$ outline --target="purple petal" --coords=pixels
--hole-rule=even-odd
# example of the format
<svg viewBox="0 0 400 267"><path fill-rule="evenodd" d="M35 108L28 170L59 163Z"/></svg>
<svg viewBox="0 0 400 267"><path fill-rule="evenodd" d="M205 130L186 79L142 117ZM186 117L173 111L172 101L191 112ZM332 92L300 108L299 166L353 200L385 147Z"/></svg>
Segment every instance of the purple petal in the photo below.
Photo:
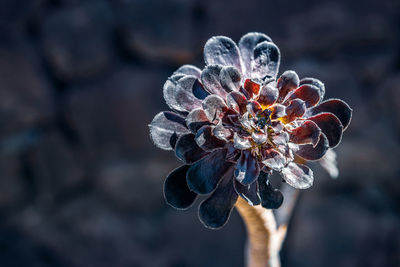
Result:
<svg viewBox="0 0 400 267"><path fill-rule="evenodd" d="M214 136L213 132L215 127L213 126L204 126L196 133L195 140L196 142L199 147L206 151L213 151L213 150L221 148L225 146L226 142Z"/></svg>
<svg viewBox="0 0 400 267"><path fill-rule="evenodd" d="M196 143L194 137L194 135L190 133L191 134L186 134L179 137L176 143L175 149L175 153L177 157L187 164L193 164L193 163L198 161L207 155L208 153L199 147Z"/></svg>
<svg viewBox="0 0 400 267"><path fill-rule="evenodd" d="M251 67L251 63L254 51L254 48L260 43L266 41L272 42L271 38L266 35L262 33L254 32L250 32L243 36L238 43L242 59L244 73L249 77L252 69Z"/></svg>
<svg viewBox="0 0 400 267"><path fill-rule="evenodd" d="M310 120L314 121L326 136L327 137L329 142L329 146L332 148L336 147L340 142L342 137L343 129L343 127L340 121L336 116L331 113L321 113L319 114L318 114L308 118L308 120Z"/></svg>
<svg viewBox="0 0 400 267"><path fill-rule="evenodd" d="M186 120L186 124L189 129L194 133L196 133L202 126L210 124L205 112L202 108L198 108L193 110L187 115Z"/></svg>
<svg viewBox="0 0 400 267"><path fill-rule="evenodd" d="M187 182L190 189L195 192L199 194L209 194L216 188L219 181L232 165L232 163L225 161L226 151L225 149L221 149L212 153L206 157L194 164L190 167L187 173Z"/></svg>
<svg viewBox="0 0 400 267"><path fill-rule="evenodd" d="M294 153L302 158L310 161L315 160L321 159L329 149L329 144L328 140L325 135L322 132L319 137L319 140L316 146L314 146L310 144L304 145L300 145L298 150Z"/></svg>
<svg viewBox="0 0 400 267"><path fill-rule="evenodd" d="M225 66L221 69L220 76L220 83L223 88L228 92L234 91L238 91L240 87L241 76L240 73L235 67L231 66Z"/></svg>
<svg viewBox="0 0 400 267"><path fill-rule="evenodd" d="M257 182L253 182L252 184L248 185L244 185L239 182L235 179L234 180L234 188L237 194L244 199L252 206L258 205L262 202L261 201L258 191L258 186Z"/></svg>
<svg viewBox="0 0 400 267"><path fill-rule="evenodd" d="M313 184L313 174L312 170L308 167L304 165L291 162L287 166L287 167L283 169L281 173L285 181L290 185L295 188L300 189L306 189L312 186Z"/></svg>
<svg viewBox="0 0 400 267"><path fill-rule="evenodd" d="M317 87L319 90L320 99L324 99L323 98L325 94L325 87L323 83L319 80L314 78L304 78L300 81L300 85L309 84Z"/></svg>
<svg viewBox="0 0 400 267"><path fill-rule="evenodd" d="M234 175L236 179L237 180L244 185L248 185L254 182L257 178L260 172L259 164L258 163L256 158L252 156L250 151L248 150L244 150L246 151L242 151L242 153L236 165Z"/></svg>
<svg viewBox="0 0 400 267"><path fill-rule="evenodd" d="M330 99L323 102L307 111L307 112L310 116L321 113L328 112L334 114L341 122L344 128L344 130L347 128L350 123L352 116L352 110L347 103L339 99Z"/></svg>
<svg viewBox="0 0 400 267"><path fill-rule="evenodd" d="M183 65L174 72L174 74L182 74L195 76L196 78L200 78L201 70L195 66L191 65Z"/></svg>
<svg viewBox="0 0 400 267"><path fill-rule="evenodd" d="M167 203L173 207L179 209L186 209L191 207L197 197L197 194L191 191L188 187L186 180L186 174L189 167L188 165L184 165L177 168L170 173L167 177L164 183L164 196Z"/></svg>
<svg viewBox="0 0 400 267"><path fill-rule="evenodd" d="M224 98L225 98L228 93L222 86L220 82L220 74L222 67L221 65L207 65L203 70L201 74L201 81L203 85L207 90L209 92L212 94L218 95Z"/></svg>
<svg viewBox="0 0 400 267"><path fill-rule="evenodd" d="M272 77L276 77L279 69L280 59L280 52L278 47L274 44L267 41L265 41L260 43L255 47L253 55L252 68L252 72L253 78L258 78L262 79L267 76Z"/></svg>
<svg viewBox="0 0 400 267"><path fill-rule="evenodd" d="M290 141L296 144L312 144L314 147L318 143L321 130L317 125L317 124L312 121L305 121L302 125L292 130L290 134Z"/></svg>
<svg viewBox="0 0 400 267"><path fill-rule="evenodd" d="M268 174L264 172L261 172L258 179L257 183L258 183L260 197L261 199L261 206L267 209L276 209L280 207L282 205L283 201L283 194L277 189L273 188L268 179Z"/></svg>
<svg viewBox="0 0 400 267"><path fill-rule="evenodd" d="M211 95L202 101L202 106L208 119L212 122L217 119L219 119L223 118L224 114L228 109L227 105L226 105L224 100L220 97L216 95Z"/></svg>
<svg viewBox="0 0 400 267"><path fill-rule="evenodd" d="M280 77L277 82L277 87L279 90L279 102L282 102L289 92L290 92L298 87L300 82L297 73L293 71L289 70L290 71L285 71Z"/></svg>
<svg viewBox="0 0 400 267"><path fill-rule="evenodd" d="M185 123L185 119L181 116L175 113L166 111L167 112L161 112L156 115L149 126L150 130L150 134L151 138L156 146L162 149L167 150L172 150L175 146L177 138L183 134L189 133L189 131L186 127Z"/></svg>
<svg viewBox="0 0 400 267"><path fill-rule="evenodd" d="M224 226L228 220L231 212L237 200L238 196L234 189L233 184L233 179L232 168L225 174L225 175L216 189L211 196L201 203L199 209L199 217L202 223L207 227L213 229L218 229Z"/></svg>
<svg viewBox="0 0 400 267"><path fill-rule="evenodd" d="M223 36L217 36L209 39L206 43L204 49L204 57L206 65L210 65L217 64L225 66L233 66L241 71L241 62L238 48L234 41L227 37Z"/></svg>

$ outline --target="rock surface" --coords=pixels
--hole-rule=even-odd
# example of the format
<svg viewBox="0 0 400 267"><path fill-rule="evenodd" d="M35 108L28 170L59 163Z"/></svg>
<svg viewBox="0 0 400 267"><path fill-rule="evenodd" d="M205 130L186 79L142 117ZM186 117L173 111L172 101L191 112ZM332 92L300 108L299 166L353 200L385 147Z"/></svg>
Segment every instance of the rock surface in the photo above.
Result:
<svg viewBox="0 0 400 267"><path fill-rule="evenodd" d="M206 40L213 35L226 35L237 41L245 32L258 31L267 33L281 49L282 59L281 72L293 68L299 75L319 78L325 83L327 96L342 98L354 109L353 120L337 150L340 178L332 181L320 167L315 166L315 185L303 192L289 229L289 235L282 252L282 266L345 266L400 266L400 181L400 149L400 53L399 2L394 0L340 1L286 1L275 3L264 1L157 0L145 1L123 0L45 0L23 1L5 0L0 3L0 146L0 266L100 266L244 266L245 229L236 211L222 231L206 230L198 220L196 207L184 212L174 210L165 203L162 193L163 180L169 172L180 164L171 153L159 150L151 143L147 126L155 114L168 108L162 99L162 86L167 77L182 64L203 65L202 48Z"/></svg>

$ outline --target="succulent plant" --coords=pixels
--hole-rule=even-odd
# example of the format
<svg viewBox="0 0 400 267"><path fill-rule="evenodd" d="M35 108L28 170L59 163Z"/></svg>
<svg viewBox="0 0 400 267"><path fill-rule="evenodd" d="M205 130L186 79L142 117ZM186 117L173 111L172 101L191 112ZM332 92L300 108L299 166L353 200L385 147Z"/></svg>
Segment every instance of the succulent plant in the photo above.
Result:
<svg viewBox="0 0 400 267"><path fill-rule="evenodd" d="M273 188L269 181L269 175L274 171L279 172L286 183L298 189L308 189L313 183L313 171L303 163L320 159L329 151L340 143L343 131L349 126L353 110L343 101L339 99L323 100L325 89L323 82L313 78L299 78L295 71L284 71L278 78L280 59L280 50L266 34L252 32L243 36L237 44L228 37L220 36L213 37L206 42L204 49L205 66L203 70L191 65L185 65L176 70L164 85L163 92L166 103L174 111L164 111L156 115L150 125L150 135L155 145L166 150L174 150L176 155L184 164L171 172L165 181L164 191L166 202L178 209L190 208L199 195L209 195L199 206L199 218L208 228L220 228L226 223L238 197L242 197L251 205L261 205L266 209L277 208L282 204L283 197L279 190Z"/></svg>

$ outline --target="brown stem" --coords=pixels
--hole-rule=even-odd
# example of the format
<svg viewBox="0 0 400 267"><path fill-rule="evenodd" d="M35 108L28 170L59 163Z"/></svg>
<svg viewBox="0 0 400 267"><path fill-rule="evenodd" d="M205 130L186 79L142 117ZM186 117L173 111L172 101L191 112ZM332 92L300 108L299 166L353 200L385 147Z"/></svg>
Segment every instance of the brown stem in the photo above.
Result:
<svg viewBox="0 0 400 267"><path fill-rule="evenodd" d="M287 228L290 218L298 198L299 191L283 183L281 190L284 195L285 200L282 206L276 210L275 215L272 210L266 209L259 205L257 206L252 206L240 197L236 203L236 208L243 219L247 230L248 238L247 243L246 266L249 267L280 267L280 262L279 253L283 242L286 236Z"/></svg>
<svg viewBox="0 0 400 267"><path fill-rule="evenodd" d="M277 228L275 218L273 212L260 206L250 206L246 201L241 198L239 198L236 204L237 209L243 219L246 226L248 236L247 247L248 251L246 256L246 267L279 267L280 265L279 253L286 229L281 228Z"/></svg>

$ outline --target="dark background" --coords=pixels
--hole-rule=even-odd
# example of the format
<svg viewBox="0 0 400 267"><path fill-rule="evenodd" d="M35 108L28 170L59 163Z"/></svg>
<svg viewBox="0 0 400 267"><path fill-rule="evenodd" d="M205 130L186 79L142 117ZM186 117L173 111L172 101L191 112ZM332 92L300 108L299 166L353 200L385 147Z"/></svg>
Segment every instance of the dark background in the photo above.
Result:
<svg viewBox="0 0 400 267"><path fill-rule="evenodd" d="M142 1L0 0L0 266L74 266L78 267L139 266L243 266L245 230L236 210L223 230L213 231L205 229L197 218L197 207L185 212L176 211L165 204L162 195L163 179L171 169L179 165L172 153L157 149L150 141L147 125L155 114L167 108L162 96L163 83L172 72L182 64L190 63L203 67L202 47L207 39L214 35L227 35L236 41L248 31L259 31L270 35L282 51L281 71L294 68L301 77L308 76L319 78L325 83L328 97L339 97L348 102L354 110L353 120L337 152L341 176L334 181L318 166L314 166L316 179L314 187L302 192L282 253L283 266L325 267L350 266L400 266L400 53L400 6L397 0L284 1L146 0Z"/></svg>

